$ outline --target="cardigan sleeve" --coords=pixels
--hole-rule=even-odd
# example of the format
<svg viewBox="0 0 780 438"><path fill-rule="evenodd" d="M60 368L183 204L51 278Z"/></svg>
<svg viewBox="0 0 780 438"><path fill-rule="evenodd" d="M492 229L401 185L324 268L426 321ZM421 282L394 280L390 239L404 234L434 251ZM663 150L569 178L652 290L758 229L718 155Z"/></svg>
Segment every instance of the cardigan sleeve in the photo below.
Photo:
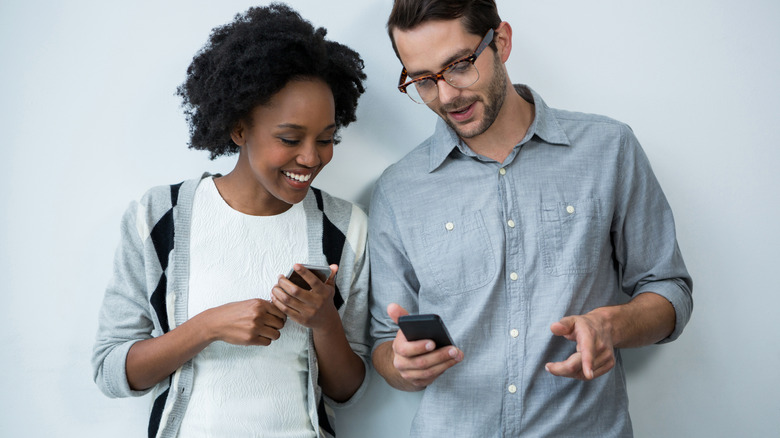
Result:
<svg viewBox="0 0 780 438"><path fill-rule="evenodd" d="M138 224L139 212L142 208L140 204L133 202L124 213L121 224L121 239L115 254L112 277L106 290L100 311L98 329L92 355L93 379L102 392L112 398L116 397L139 396L145 394L150 390L136 391L131 389L127 380L125 365L127 353L133 344L140 340L151 338L154 327L147 298L145 277L146 265L144 258L144 244Z"/></svg>
<svg viewBox="0 0 780 438"><path fill-rule="evenodd" d="M367 388L369 365L370 343L368 328L369 261L367 242L367 215L358 207L353 204L341 259L337 279L340 291L349 291L341 310L341 318L346 337L353 351L363 360L366 372L366 377L354 395L347 402L337 402L325 396L329 406L344 407L351 405L360 398Z"/></svg>

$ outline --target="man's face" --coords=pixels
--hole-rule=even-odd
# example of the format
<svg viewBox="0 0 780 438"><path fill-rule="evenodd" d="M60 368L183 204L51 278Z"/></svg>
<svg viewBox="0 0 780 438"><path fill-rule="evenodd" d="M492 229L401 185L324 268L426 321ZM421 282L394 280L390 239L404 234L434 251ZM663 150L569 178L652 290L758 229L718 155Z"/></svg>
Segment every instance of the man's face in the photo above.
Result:
<svg viewBox="0 0 780 438"><path fill-rule="evenodd" d="M492 48L488 48L476 59L475 66L479 72L479 78L475 84L465 88L455 88L442 80L438 82L438 98L426 104L436 113L463 139L477 137L489 129L498 116L507 92L507 78L500 59ZM401 60L411 78L438 72L452 62L471 55L479 44L483 36L467 33L459 19L448 21L429 21L413 29L405 31L394 29L393 35Z"/></svg>

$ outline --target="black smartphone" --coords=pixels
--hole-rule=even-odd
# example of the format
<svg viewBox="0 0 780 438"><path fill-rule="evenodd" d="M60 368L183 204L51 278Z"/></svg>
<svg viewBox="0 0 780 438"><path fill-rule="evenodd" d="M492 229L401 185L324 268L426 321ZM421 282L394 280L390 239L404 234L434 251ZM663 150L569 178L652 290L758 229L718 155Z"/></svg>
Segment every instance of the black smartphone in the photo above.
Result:
<svg viewBox="0 0 780 438"><path fill-rule="evenodd" d="M398 324L408 341L413 341L427 339L433 340L437 349L449 345L455 345L442 319L437 314L419 314L417 315L407 315L399 317Z"/></svg>
<svg viewBox="0 0 780 438"><path fill-rule="evenodd" d="M300 265L314 273L323 283L327 280L331 273L329 266L302 264ZM311 290L311 286L292 268L286 277L297 286L306 290Z"/></svg>

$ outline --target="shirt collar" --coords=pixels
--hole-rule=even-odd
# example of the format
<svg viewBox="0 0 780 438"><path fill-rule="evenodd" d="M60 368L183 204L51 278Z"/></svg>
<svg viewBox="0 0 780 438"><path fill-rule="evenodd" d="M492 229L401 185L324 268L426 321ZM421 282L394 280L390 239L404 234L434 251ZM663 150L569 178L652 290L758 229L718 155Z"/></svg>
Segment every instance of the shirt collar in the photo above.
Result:
<svg viewBox="0 0 780 438"><path fill-rule="evenodd" d="M540 96L527 85L517 84L514 89L525 99L535 105L535 117L523 140L514 147L518 148L536 136L547 143L555 145L570 146L570 141L558 121L553 110L549 108ZM430 151L429 173L433 171L440 166L455 148L465 155L475 157L477 156L439 116L432 139L432 145Z"/></svg>

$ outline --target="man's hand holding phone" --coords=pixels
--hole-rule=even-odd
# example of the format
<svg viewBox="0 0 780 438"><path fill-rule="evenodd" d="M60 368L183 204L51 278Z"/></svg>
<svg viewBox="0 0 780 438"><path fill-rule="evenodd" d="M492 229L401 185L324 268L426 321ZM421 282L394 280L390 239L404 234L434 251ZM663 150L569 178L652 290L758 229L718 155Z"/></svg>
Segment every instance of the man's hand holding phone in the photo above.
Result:
<svg viewBox="0 0 780 438"><path fill-rule="evenodd" d="M429 385L448 369L455 365L463 360L463 352L453 345L445 346L438 346L430 339L423 339L411 341L406 338L403 331L399 330L392 345L393 355L393 365L402 378L417 389L422 389ZM408 315L407 311L395 303L388 305L388 314L397 324L401 316Z"/></svg>

